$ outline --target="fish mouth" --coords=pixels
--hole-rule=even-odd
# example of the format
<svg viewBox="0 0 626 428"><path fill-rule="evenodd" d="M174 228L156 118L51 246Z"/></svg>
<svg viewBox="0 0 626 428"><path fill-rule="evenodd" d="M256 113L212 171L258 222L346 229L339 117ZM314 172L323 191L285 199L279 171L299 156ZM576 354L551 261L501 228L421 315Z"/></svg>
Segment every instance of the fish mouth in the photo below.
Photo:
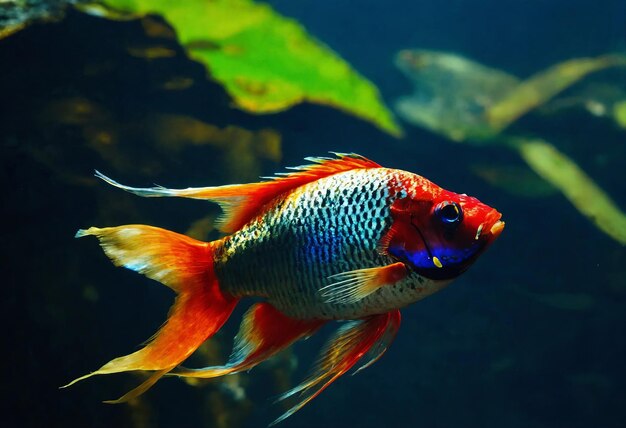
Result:
<svg viewBox="0 0 626 428"><path fill-rule="evenodd" d="M490 231L490 234L494 239L498 237L503 230L505 226L505 222L501 220L497 220L491 227L489 233Z"/></svg>
<svg viewBox="0 0 626 428"><path fill-rule="evenodd" d="M478 227L476 231L475 240L477 241L481 240L486 241L486 244L489 244L495 240L502 232L505 226L505 222L501 220L502 214L493 208L486 216L484 220Z"/></svg>
<svg viewBox="0 0 626 428"><path fill-rule="evenodd" d="M489 243L493 242L500 235L504 229L506 223L502 219L502 214L494 209L487 217L484 225L485 227L483 232L486 236L485 237Z"/></svg>

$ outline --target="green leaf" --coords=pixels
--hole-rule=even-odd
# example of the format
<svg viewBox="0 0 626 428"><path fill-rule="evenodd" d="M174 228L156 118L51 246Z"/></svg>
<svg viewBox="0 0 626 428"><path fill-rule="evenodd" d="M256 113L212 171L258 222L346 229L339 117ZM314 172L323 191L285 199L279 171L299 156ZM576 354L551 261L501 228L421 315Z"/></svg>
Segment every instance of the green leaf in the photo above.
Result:
<svg viewBox="0 0 626 428"><path fill-rule="evenodd" d="M534 172L551 186L541 187L514 171L503 169L498 165L474 169L480 176L495 185L502 186L529 197L534 192L548 194L554 188L561 192L581 214L588 218L599 229L621 244L626 246L626 215L607 193L602 189L570 158L546 141L507 135L504 130L521 116L545 103L562 91L590 74L607 68L626 66L626 57L622 55L607 55L594 58L573 59L555 65L522 81L502 71L488 67L458 55L441 52L421 50L404 50L397 55L396 64L415 85L415 94L401 98L396 104L397 113L408 121L459 142L465 142L477 145L502 145L514 149ZM615 102L612 113L617 123L626 119L626 105Z"/></svg>
<svg viewBox="0 0 626 428"><path fill-rule="evenodd" d="M592 73L613 67L626 67L626 55L606 55L593 58L578 58L564 61L523 80L497 69L489 67L459 55L443 52L423 50L405 50L398 53L395 64L415 85L416 93L399 99L395 105L398 115L407 121L434 131L458 142L467 141L475 144L497 143L497 136L520 117L547 102L561 92ZM620 123L618 115L615 120Z"/></svg>
<svg viewBox="0 0 626 428"><path fill-rule="evenodd" d="M613 106L613 110L612 114L614 118L616 123L622 128L626 129L626 100L618 102Z"/></svg>
<svg viewBox="0 0 626 428"><path fill-rule="evenodd" d="M560 190L563 194L582 214L588 218L601 230L623 245L626 245L626 216L617 205L575 162L546 141L539 139L512 138L507 141L518 149L521 156L536 173Z"/></svg>
<svg viewBox="0 0 626 428"><path fill-rule="evenodd" d="M402 132L391 113L384 105L376 87L353 69L333 51L311 37L299 23L278 14L269 6L248 0L188 0L179 2L168 0L103 0L103 4L114 11L129 14L139 17L148 14L159 14L175 29L178 39L191 58L205 65L211 77L221 83L232 97L238 107L253 113L269 113L281 111L305 101L332 106L369 121L393 135L399 136ZM115 14L112 19L120 18Z"/></svg>
<svg viewBox="0 0 626 428"><path fill-rule="evenodd" d="M501 131L524 114L538 106L543 104L557 94L591 73L612 67L626 67L626 57L622 55L607 55L594 58L584 58L572 59L555 65L529 78L518 85L487 111L486 116L489 123L496 132Z"/></svg>

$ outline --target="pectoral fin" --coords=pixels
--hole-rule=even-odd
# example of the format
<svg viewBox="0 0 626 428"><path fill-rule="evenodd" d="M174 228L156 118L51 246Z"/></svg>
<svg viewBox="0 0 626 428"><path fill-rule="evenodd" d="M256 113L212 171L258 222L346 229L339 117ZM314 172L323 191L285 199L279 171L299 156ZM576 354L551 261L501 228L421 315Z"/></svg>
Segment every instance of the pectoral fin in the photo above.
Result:
<svg viewBox="0 0 626 428"><path fill-rule="evenodd" d="M388 285L392 285L406 277L407 273L406 267L401 261L387 266L354 270L330 276L332 283L320 289L321 296L324 298L326 303L345 304L352 304L366 297L380 288Z"/></svg>

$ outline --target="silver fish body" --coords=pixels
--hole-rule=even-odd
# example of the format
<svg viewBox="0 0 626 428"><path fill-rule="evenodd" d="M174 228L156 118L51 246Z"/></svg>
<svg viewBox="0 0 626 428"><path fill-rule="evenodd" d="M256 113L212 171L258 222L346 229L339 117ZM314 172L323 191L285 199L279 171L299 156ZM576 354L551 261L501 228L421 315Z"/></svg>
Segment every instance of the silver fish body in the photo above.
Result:
<svg viewBox="0 0 626 428"><path fill-rule="evenodd" d="M224 238L216 251L215 272L222 289L237 297L256 296L267 298L275 307L288 316L299 319L356 319L405 306L431 294L446 284L441 281L432 281L412 271L402 280L393 285L383 287L358 302L350 303L330 303L319 291L334 282L333 275L360 269L386 266L396 262L390 256L382 254L379 247L380 241L392 224L390 207L397 198L406 196L407 192L395 191L410 173L383 168L372 170L353 170L320 179L279 197L272 206L235 233Z"/></svg>

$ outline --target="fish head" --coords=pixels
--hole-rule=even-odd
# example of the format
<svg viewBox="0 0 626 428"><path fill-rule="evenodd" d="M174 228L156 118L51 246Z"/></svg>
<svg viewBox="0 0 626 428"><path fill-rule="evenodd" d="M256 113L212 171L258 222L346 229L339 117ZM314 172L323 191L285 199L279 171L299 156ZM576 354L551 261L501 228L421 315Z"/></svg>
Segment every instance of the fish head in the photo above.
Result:
<svg viewBox="0 0 626 428"><path fill-rule="evenodd" d="M393 257L405 263L410 268L422 276L434 280L451 280L467 270L501 233L505 225L501 219L502 215L496 210L473 197L448 191L428 182L412 192L406 192L407 197L394 200L391 209L393 222L384 242L385 251Z"/></svg>

